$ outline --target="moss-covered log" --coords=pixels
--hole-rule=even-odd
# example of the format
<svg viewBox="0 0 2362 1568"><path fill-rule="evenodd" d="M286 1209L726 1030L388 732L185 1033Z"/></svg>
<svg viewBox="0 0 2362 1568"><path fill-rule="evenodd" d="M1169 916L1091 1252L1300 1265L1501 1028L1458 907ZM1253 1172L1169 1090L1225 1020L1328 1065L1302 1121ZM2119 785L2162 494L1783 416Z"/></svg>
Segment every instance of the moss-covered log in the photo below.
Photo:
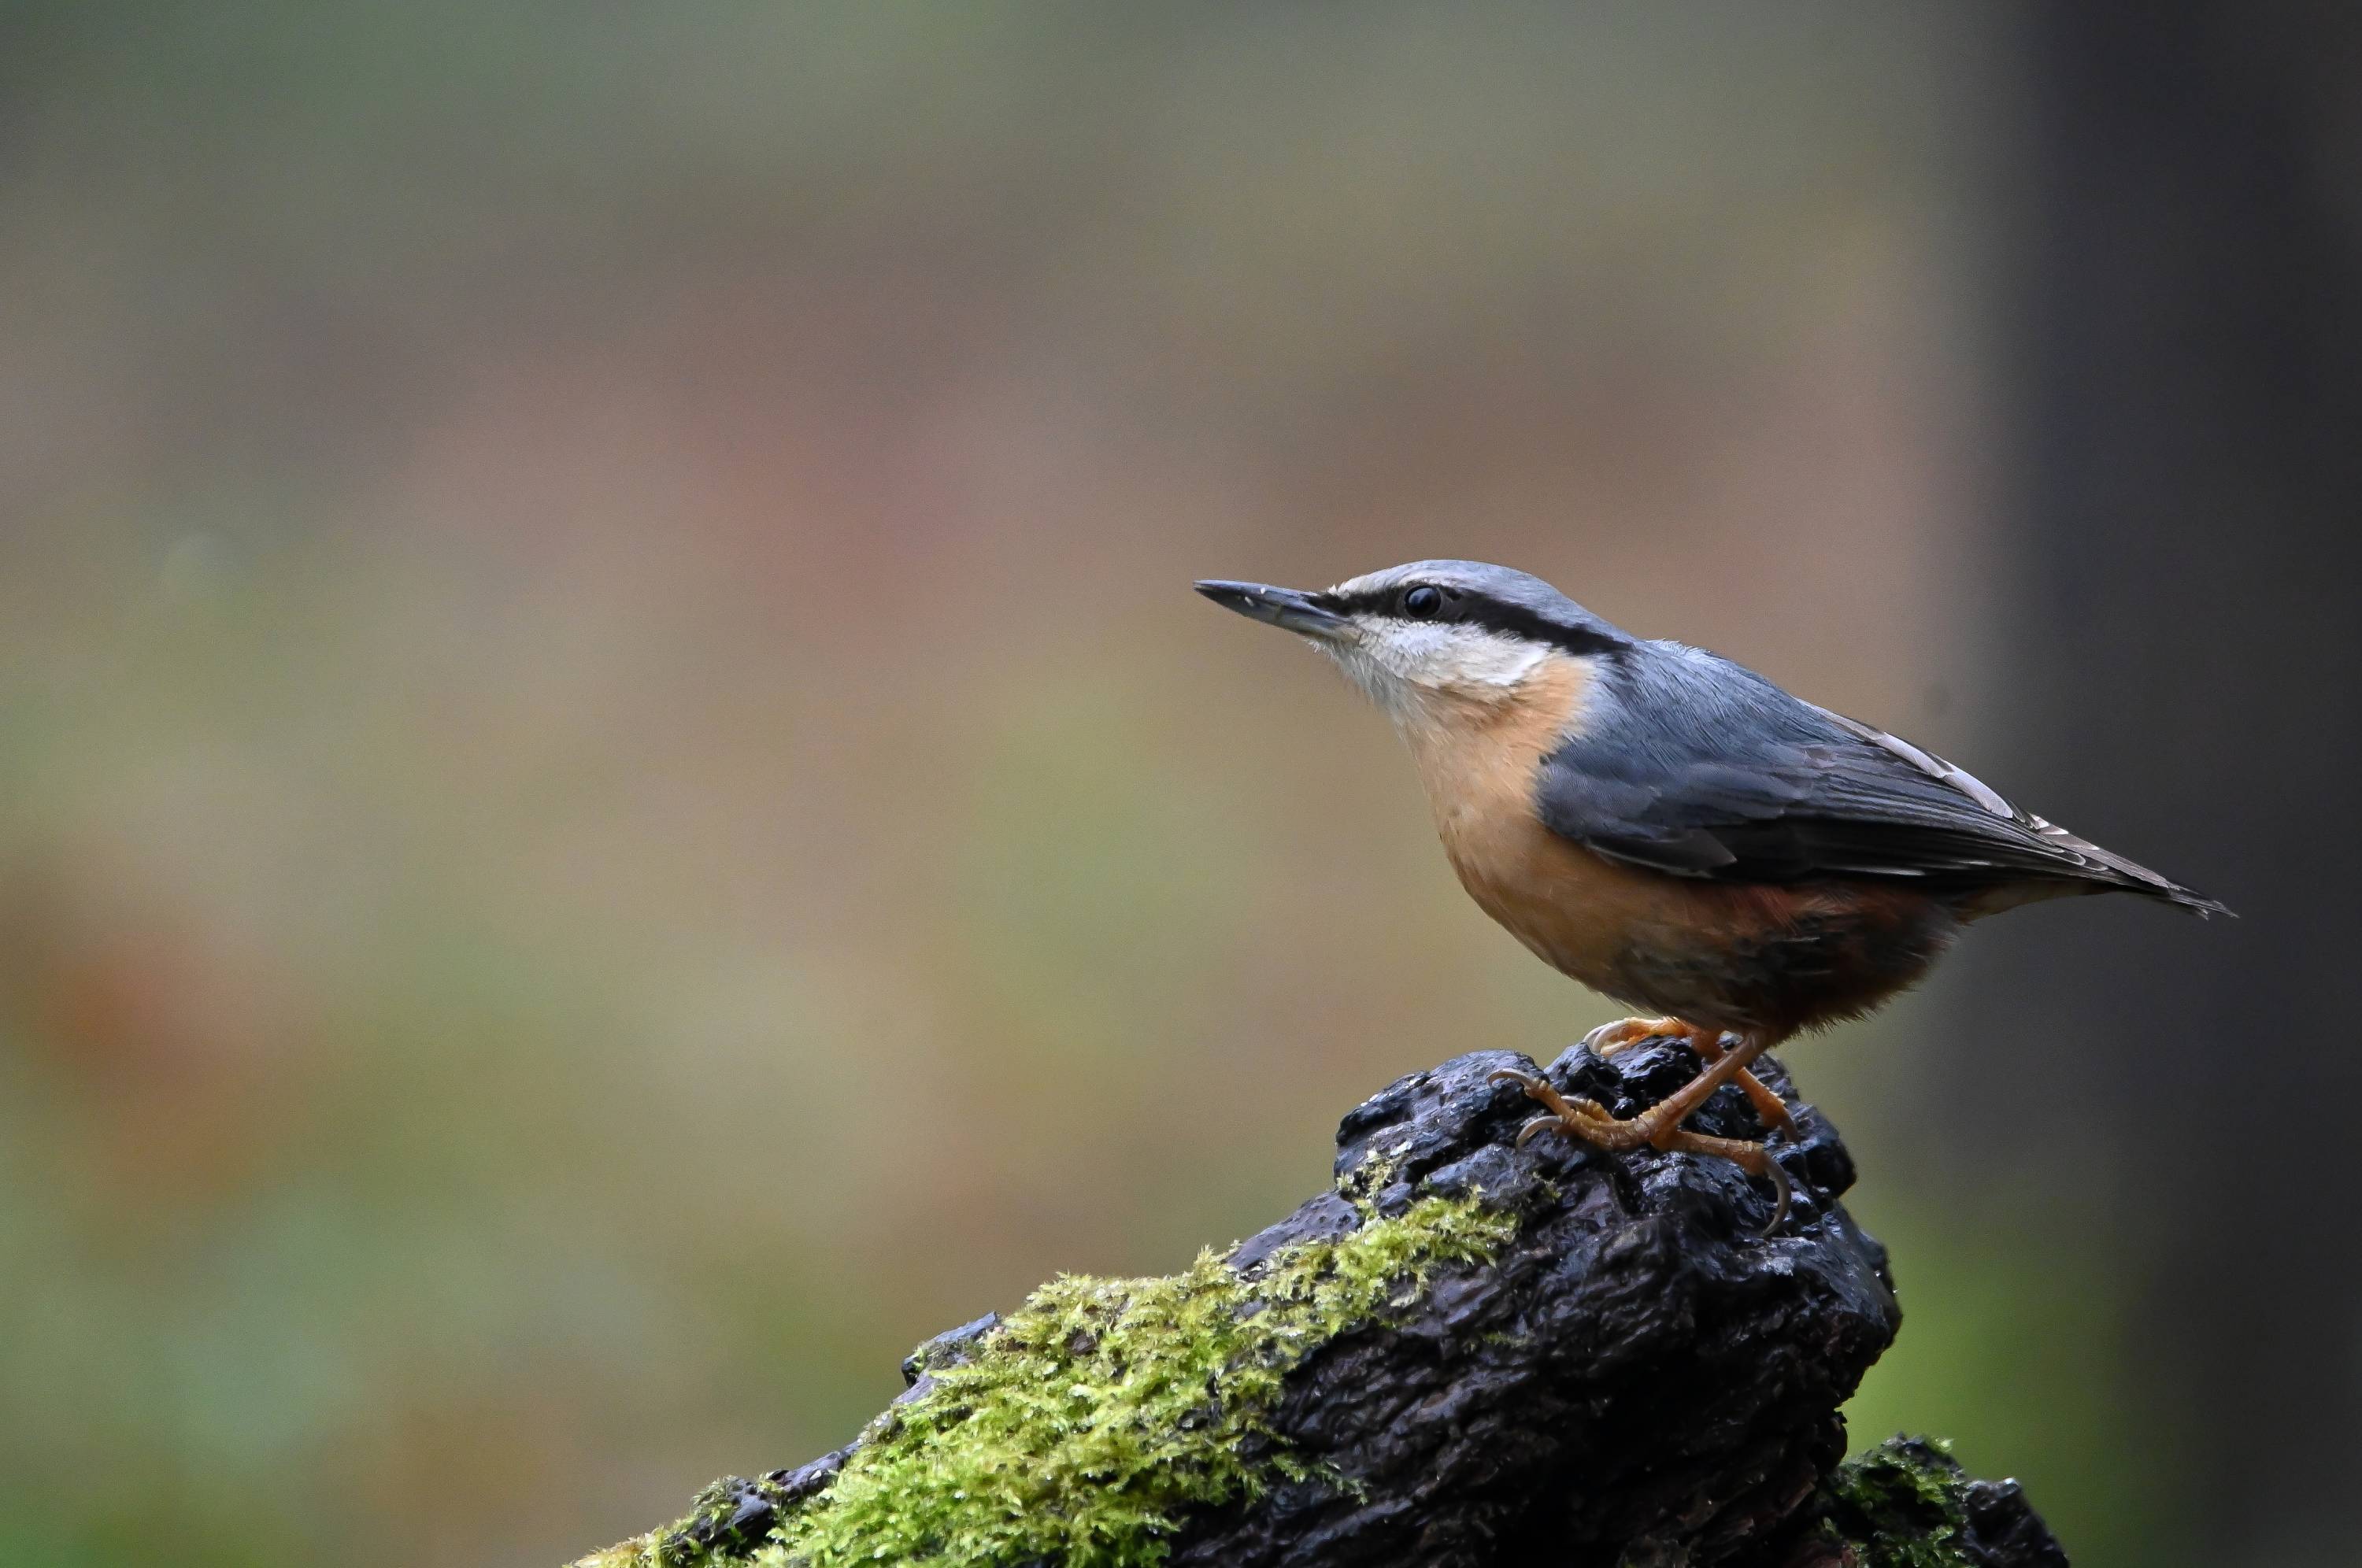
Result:
<svg viewBox="0 0 2362 1568"><path fill-rule="evenodd" d="M2065 1561L2014 1491L1965 1481L1935 1449L1893 1443L1844 1467L1840 1405L1900 1324L1882 1252L1838 1205L1852 1167L1833 1130L1807 1106L1781 1157L1798 1191L1787 1226L1765 1239L1772 1196L1727 1163L1646 1151L1612 1156L1549 1133L1515 1146L1531 1102L1488 1073L1530 1063L1509 1053L1476 1053L1397 1082L1344 1119L1333 1187L1264 1231L1175 1275L1138 1281L1062 1277L1004 1317L990 1315L923 1346L904 1364L908 1390L845 1448L799 1468L715 1483L680 1521L583 1560L591 1568L878 1563L1443 1568L1729 1563L1749 1568L2056 1568ZM1549 1071L1560 1086L1628 1115L1679 1086L1695 1064L1661 1043L1604 1062L1572 1051ZM1706 1132L1748 1136L1752 1111L1727 1088L1693 1121Z"/></svg>

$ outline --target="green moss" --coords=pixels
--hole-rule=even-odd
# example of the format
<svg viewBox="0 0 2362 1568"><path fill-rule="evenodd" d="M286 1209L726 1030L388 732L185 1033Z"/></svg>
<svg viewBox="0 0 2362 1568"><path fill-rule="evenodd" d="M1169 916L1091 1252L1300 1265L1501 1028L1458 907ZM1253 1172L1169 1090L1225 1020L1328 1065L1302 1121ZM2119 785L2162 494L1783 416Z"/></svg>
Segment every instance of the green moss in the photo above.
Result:
<svg viewBox="0 0 2362 1568"><path fill-rule="evenodd" d="M1944 1445L1899 1437L1844 1463L1829 1475L1822 1488L1823 1533L1850 1545L1862 1568L1975 1568L1975 1561L1968 1552L1963 1476Z"/></svg>
<svg viewBox="0 0 2362 1568"><path fill-rule="evenodd" d="M567 1568L646 1568L655 1559L655 1543L665 1532L657 1531L646 1536L637 1537L575 1560Z"/></svg>
<svg viewBox="0 0 2362 1568"><path fill-rule="evenodd" d="M1472 1200L1428 1197L1391 1220L1369 1215L1366 1196L1385 1182L1383 1167L1349 1176L1340 1188L1365 1210L1363 1228L1342 1238L1282 1249L1250 1280L1209 1251L1179 1275L1125 1281L1067 1275L1043 1287L988 1335L926 1369L932 1386L874 1421L831 1486L785 1512L764 1541L732 1540L724 1526L749 1492L783 1501L778 1487L724 1479L701 1492L683 1520L580 1560L574 1568L826 1568L909 1562L974 1568L1047 1563L1062 1568L1128 1568L1164 1561L1175 1530L1189 1509L1252 1497L1274 1480L1309 1473L1267 1427L1288 1370L1341 1332L1413 1304L1435 1264L1488 1259L1515 1233L1515 1220ZM1976 1568L1969 1549L1966 1479L1944 1445L1898 1437L1838 1467L1809 1507L1810 1533L1862 1568Z"/></svg>
<svg viewBox="0 0 2362 1568"><path fill-rule="evenodd" d="M1411 1303L1435 1264L1487 1258L1514 1232L1515 1220L1469 1200L1428 1197L1397 1219L1369 1218L1349 1236L1282 1249L1250 1280L1209 1251L1179 1275L1124 1281L1067 1275L1044 1286L977 1346L972 1360L933 1371L929 1392L880 1416L828 1491L791 1510L753 1557L764 1568L833 1568L854 1563L921 1562L980 1567L1047 1560L1072 1568L1124 1568L1160 1562L1185 1511L1253 1495L1275 1478L1304 1474L1304 1463L1269 1438L1267 1423L1289 1368L1345 1329ZM584 1568L670 1568L667 1529L584 1560Z"/></svg>

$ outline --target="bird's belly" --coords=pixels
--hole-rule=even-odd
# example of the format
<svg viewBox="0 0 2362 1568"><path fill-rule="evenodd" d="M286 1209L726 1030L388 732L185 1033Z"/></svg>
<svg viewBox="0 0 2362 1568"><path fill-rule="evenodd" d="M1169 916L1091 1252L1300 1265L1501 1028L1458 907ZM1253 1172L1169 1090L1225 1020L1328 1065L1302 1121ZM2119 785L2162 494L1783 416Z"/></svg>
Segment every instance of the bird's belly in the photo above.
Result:
<svg viewBox="0 0 2362 1568"><path fill-rule="evenodd" d="M1870 883L1727 884L1675 877L1617 864L1557 836L1533 821L1440 817L1438 824L1455 871L1478 905L1553 967L1619 1001L1721 1028L1781 1035L1870 1009L1919 977L1958 931L1950 911L1924 893Z"/></svg>
<svg viewBox="0 0 2362 1568"><path fill-rule="evenodd" d="M1440 823L1448 856L1464 888L1480 907L1543 960L1591 988L1637 1002L1622 983L1620 958L1631 933L1679 921L1678 900L1645 881L1636 870L1617 866L1533 824L1453 823Z"/></svg>

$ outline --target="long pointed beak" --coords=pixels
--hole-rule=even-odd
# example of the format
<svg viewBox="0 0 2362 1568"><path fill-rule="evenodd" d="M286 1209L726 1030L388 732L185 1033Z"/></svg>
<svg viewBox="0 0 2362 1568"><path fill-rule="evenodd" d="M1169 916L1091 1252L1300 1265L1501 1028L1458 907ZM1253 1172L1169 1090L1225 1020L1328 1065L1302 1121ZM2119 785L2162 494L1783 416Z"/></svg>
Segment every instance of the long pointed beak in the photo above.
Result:
<svg viewBox="0 0 2362 1568"><path fill-rule="evenodd" d="M1311 595L1300 591L1267 585L1209 579L1195 583L1196 590L1215 602L1252 619L1323 641L1337 639L1351 624L1347 619L1320 605Z"/></svg>

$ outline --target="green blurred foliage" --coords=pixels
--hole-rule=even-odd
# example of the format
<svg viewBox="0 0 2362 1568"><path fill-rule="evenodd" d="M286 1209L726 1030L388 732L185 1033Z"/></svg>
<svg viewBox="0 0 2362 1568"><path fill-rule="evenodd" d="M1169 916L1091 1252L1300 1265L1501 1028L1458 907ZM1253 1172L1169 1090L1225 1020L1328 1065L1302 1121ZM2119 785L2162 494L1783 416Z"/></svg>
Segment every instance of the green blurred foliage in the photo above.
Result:
<svg viewBox="0 0 2362 1568"><path fill-rule="evenodd" d="M1996 110L1976 10L1139 6L11 6L0 17L0 1562L470 1562L555 1561L669 1516L711 1474L795 1463L839 1441L893 1391L902 1352L1059 1272L1167 1273L1319 1187L1335 1117L1394 1077L1464 1048L1555 1049L1608 1014L1488 927L1451 882L1384 726L1298 649L1207 611L1185 586L1208 572L1325 580L1418 554L1516 560L1644 631L1690 635L1951 750L1989 724L1978 604L1979 233ZM1865 1427L1954 1430L1972 1467L2020 1473L2093 1567L2149 1561L2167 1440L2133 1423L2100 1216L2025 1204L1978 1220L1910 1143L1912 1033L1889 1024L1794 1053L1865 1153L1864 1211L1892 1238L1912 1324L1857 1408Z"/></svg>
<svg viewBox="0 0 2362 1568"><path fill-rule="evenodd" d="M1958 1193L1900 1193L1874 1169L1855 1206L1860 1219L1894 1252L1905 1309L1905 1331L1845 1410L1856 1447L1916 1426L1946 1432L1970 1474L2020 1477L2035 1492L2047 1521L2081 1562L2151 1562L2173 1560L2167 1513L2154 1505L2173 1485L2171 1439L2158 1402L2129 1360L2120 1328L2133 1309L2126 1285L2134 1264L2094 1215L2062 1216L2034 1189L1963 1205Z"/></svg>

